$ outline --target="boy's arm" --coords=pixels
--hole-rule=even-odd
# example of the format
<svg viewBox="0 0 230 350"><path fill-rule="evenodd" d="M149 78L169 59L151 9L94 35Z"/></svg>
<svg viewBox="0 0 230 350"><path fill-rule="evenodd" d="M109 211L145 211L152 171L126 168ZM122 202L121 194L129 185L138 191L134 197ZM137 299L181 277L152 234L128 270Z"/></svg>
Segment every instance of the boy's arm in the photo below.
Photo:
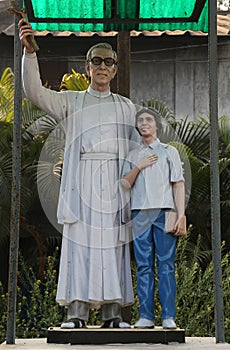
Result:
<svg viewBox="0 0 230 350"><path fill-rule="evenodd" d="M140 171L141 170L137 167L139 166L135 166L135 167L131 169L129 173L126 174L122 177L121 182L122 186L126 189L130 189L134 183Z"/></svg>
<svg viewBox="0 0 230 350"><path fill-rule="evenodd" d="M157 156L153 154L145 157L140 160L128 173L123 176L121 182L122 186L126 189L130 189L133 185L138 175L142 169L153 164L157 161L158 157Z"/></svg>
<svg viewBox="0 0 230 350"><path fill-rule="evenodd" d="M185 190L184 181L180 181L172 183L173 189L174 200L178 216L178 218L175 226L175 230L174 234L177 235L186 235L186 227L185 208Z"/></svg>

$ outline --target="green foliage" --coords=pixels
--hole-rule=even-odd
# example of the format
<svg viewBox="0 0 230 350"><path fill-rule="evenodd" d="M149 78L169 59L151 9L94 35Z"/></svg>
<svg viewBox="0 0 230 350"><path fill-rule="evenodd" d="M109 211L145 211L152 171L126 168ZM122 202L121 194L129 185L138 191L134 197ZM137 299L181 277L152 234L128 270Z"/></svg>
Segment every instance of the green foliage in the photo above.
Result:
<svg viewBox="0 0 230 350"><path fill-rule="evenodd" d="M72 74L67 73L63 76L62 81L60 86L60 90L69 90L80 91L85 90L87 89L89 85L89 81L86 75L85 74L77 73L73 68L72 70Z"/></svg>
<svg viewBox="0 0 230 350"><path fill-rule="evenodd" d="M201 237L199 237L197 244L194 248L193 255L189 260L186 252L189 242L189 237L184 237L179 240L177 251L176 271L177 277L177 322L180 327L185 328L187 336L215 336L214 304L213 269L213 263L211 260L207 265L204 269L199 259L201 248ZM225 333L226 341L230 342L230 301L230 254L227 253L222 256L223 288L224 307L225 319Z"/></svg>
<svg viewBox="0 0 230 350"><path fill-rule="evenodd" d="M4 293L2 284L0 281L0 342L1 344L4 340L4 336L6 331L7 315L7 294Z"/></svg>
<svg viewBox="0 0 230 350"><path fill-rule="evenodd" d="M58 253L58 249L57 247L54 256L49 256L43 280L37 279L36 275L31 267L28 267L21 255L19 261L18 288L17 291L17 305L16 328L16 336L21 338L46 337L48 327L53 326L58 326L64 318L65 313L65 309L59 306L55 301L57 285L57 265L58 261L57 257ZM2 337L6 330L7 310L7 301L8 295L3 292L2 286L0 283L0 333ZM1 337L0 342L5 340Z"/></svg>
<svg viewBox="0 0 230 350"><path fill-rule="evenodd" d="M13 118L14 102L14 75L11 69L9 67L4 70L4 71L0 79L0 107L1 105L0 112L0 119L1 121L12 122Z"/></svg>
<svg viewBox="0 0 230 350"><path fill-rule="evenodd" d="M29 99L22 98L22 129L21 152L21 175L20 198L20 245L24 256L27 256L27 262L33 255L33 261L34 266L39 264L39 271L43 273L43 263L47 256L48 247L50 248L58 243L61 238L60 234L51 227L42 210L38 196L37 185L37 165L40 155L42 149L49 133L56 128L57 122L33 104ZM0 78L0 218L1 222L0 233L0 253L3 257L9 249L5 249L9 240L10 224L11 200L12 174L12 156L13 134L14 102L14 75L10 68L7 67ZM54 176L50 178L55 182L56 178L55 172L59 169L54 169ZM37 255L38 259L34 258ZM53 183L49 185L52 187Z"/></svg>
<svg viewBox="0 0 230 350"><path fill-rule="evenodd" d="M179 239L179 245L178 243L176 268L177 274L177 317L179 326L186 328L186 333L192 336L214 336L214 314L213 279L213 274L212 261L207 267L204 271L203 271L199 263L200 241L200 237L195 248L194 246L193 256L190 256L189 263L188 261L186 249L188 242L188 237Z"/></svg>

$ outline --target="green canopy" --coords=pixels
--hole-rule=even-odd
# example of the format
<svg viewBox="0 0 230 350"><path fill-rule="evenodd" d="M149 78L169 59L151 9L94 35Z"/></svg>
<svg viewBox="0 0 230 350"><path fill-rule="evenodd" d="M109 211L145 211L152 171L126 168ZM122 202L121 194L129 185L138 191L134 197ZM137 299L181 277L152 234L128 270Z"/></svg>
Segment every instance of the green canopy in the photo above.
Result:
<svg viewBox="0 0 230 350"><path fill-rule="evenodd" d="M118 31L123 30L129 31L130 30L161 30L190 30L208 32L208 0L113 0L24 0L29 20L32 23L33 29L39 30L78 31L109 31L114 30Z"/></svg>

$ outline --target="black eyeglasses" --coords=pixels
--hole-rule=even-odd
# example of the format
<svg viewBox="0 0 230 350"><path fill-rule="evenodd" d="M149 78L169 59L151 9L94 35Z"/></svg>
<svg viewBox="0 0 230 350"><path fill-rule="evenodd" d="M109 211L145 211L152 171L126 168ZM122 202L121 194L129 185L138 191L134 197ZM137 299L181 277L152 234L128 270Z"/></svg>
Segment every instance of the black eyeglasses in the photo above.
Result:
<svg viewBox="0 0 230 350"><path fill-rule="evenodd" d="M92 58L87 61L89 61L94 65L98 66L102 64L102 62L104 62L106 66L110 67L114 65L115 63L116 65L116 61L112 58L108 57L103 59L100 57L95 56L95 57Z"/></svg>

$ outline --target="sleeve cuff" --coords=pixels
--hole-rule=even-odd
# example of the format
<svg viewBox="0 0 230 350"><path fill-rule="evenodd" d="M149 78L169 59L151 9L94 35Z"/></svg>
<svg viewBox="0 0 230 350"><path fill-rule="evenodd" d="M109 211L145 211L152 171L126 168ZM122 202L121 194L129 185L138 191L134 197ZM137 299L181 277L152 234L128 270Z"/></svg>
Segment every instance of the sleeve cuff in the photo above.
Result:
<svg viewBox="0 0 230 350"><path fill-rule="evenodd" d="M25 57L30 58L31 58L31 59L36 57L36 52L30 53L25 52L25 49L24 52Z"/></svg>

